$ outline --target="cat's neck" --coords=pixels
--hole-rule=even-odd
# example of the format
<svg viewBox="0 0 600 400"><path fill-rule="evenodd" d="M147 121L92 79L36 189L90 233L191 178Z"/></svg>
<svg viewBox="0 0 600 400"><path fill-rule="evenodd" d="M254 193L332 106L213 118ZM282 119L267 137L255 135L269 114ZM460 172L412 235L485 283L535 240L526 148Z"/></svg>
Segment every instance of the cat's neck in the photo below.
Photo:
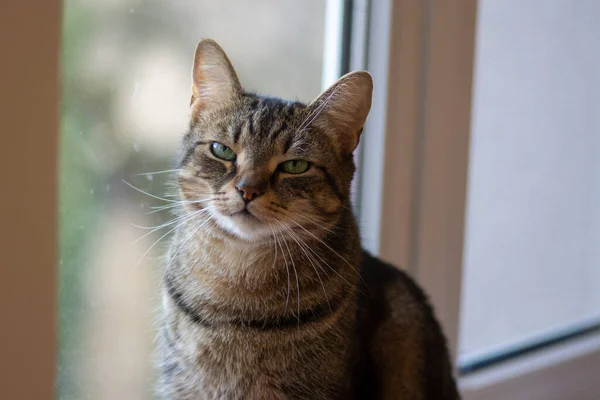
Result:
<svg viewBox="0 0 600 400"><path fill-rule="evenodd" d="M196 305L209 313L213 310L212 318L232 318L244 314L248 319L258 315L270 315L277 316L296 310L309 310L322 300L328 303L356 285L358 277L357 271L360 258L360 247L353 217L349 215L340 220L335 229L322 236L299 233L257 243L253 243L237 239L226 233L209 228L200 230L192 234L183 230L177 234L173 244L165 281L184 298L187 303Z"/></svg>

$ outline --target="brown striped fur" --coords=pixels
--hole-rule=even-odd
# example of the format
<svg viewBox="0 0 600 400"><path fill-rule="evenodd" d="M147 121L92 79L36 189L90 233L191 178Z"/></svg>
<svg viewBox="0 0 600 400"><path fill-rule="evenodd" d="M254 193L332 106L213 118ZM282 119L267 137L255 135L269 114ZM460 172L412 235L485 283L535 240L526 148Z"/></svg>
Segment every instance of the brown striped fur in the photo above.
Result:
<svg viewBox="0 0 600 400"><path fill-rule="evenodd" d="M357 227L350 207L349 192L354 170L352 155L370 107L372 86L370 75L361 71L348 74L308 105L244 93L231 64L217 43L204 39L198 46L194 59L190 132L184 137L177 181L180 197L179 221L168 256L164 279L162 320L160 337L161 367L160 393L167 399L458 399L444 337L422 292L405 274L362 252ZM311 163L307 171L296 175L283 171L282 163L296 158ZM210 150L214 141L229 147L236 154L235 160L221 160Z"/></svg>

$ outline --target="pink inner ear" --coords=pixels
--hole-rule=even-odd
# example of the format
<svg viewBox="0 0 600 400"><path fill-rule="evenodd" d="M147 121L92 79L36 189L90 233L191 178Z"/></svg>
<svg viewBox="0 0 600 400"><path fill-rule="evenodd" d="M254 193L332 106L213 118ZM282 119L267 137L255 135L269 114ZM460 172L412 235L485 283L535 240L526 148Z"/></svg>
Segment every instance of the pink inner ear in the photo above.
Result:
<svg viewBox="0 0 600 400"><path fill-rule="evenodd" d="M321 123L326 124L331 132L335 135L334 141L342 153L350 153L355 149L371 106L371 100L373 87L371 77L366 71L356 71L345 75L310 104L317 109L323 108L321 115L327 115Z"/></svg>
<svg viewBox="0 0 600 400"><path fill-rule="evenodd" d="M200 42L197 47L194 57L192 91L192 116L196 117L201 110L208 107L219 107L237 99L242 92L242 89L234 69L222 48L215 42L209 39Z"/></svg>

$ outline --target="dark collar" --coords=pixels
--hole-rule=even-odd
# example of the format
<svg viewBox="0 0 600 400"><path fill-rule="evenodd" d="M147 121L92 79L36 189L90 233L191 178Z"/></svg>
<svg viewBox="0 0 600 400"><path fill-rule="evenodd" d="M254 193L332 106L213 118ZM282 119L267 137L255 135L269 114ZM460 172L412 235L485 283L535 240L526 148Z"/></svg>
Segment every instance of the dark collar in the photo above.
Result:
<svg viewBox="0 0 600 400"><path fill-rule="evenodd" d="M207 328L217 328L226 325L241 328L246 328L266 331L273 330L282 330L301 326L299 325L318 322L339 308L345 296L339 296L324 303L320 303L307 310L301 311L299 315L295 314L284 315L270 318L254 319L235 318L231 320L219 321L212 320L202 314L200 310L196 310L186 303L181 292L176 289L173 280L167 279L165 283L168 293L180 310L186 314L193 322Z"/></svg>

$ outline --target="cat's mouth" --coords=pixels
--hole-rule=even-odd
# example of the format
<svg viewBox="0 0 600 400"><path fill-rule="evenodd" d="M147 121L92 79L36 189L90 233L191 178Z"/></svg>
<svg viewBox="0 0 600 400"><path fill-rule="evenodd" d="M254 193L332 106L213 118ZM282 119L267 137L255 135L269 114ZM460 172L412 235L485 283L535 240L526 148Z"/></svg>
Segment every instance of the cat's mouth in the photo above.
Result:
<svg viewBox="0 0 600 400"><path fill-rule="evenodd" d="M238 205L229 209L213 210L212 216L220 227L226 231L242 239L254 242L260 239L266 238L270 236L272 231L268 223L268 216L263 214L260 205Z"/></svg>
<svg viewBox="0 0 600 400"><path fill-rule="evenodd" d="M240 211L236 212L231 215L231 217L250 218L250 219L259 220L253 213L249 211L247 207L245 207Z"/></svg>

